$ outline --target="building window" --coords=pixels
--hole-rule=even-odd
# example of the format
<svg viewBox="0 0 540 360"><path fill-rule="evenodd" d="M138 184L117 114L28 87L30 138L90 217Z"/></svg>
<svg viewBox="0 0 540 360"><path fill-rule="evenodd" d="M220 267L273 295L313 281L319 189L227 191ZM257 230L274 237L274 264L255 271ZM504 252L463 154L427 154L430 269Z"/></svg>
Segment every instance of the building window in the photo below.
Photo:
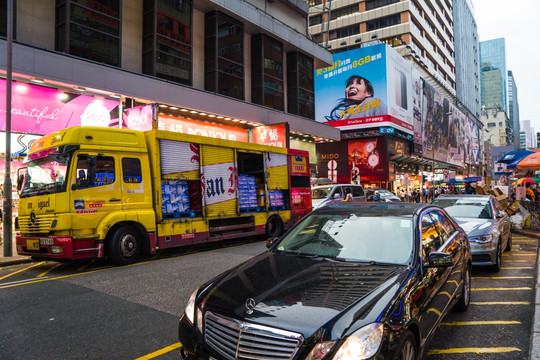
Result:
<svg viewBox="0 0 540 360"><path fill-rule="evenodd" d="M121 27L120 0L96 0L89 2L78 0L56 0L56 25L55 44L56 50L87 59L115 66L120 66L120 31Z"/></svg>
<svg viewBox="0 0 540 360"><path fill-rule="evenodd" d="M356 35L360 33L360 29L358 25L352 25L354 26L350 26L342 28L336 29L336 38L342 38L354 35Z"/></svg>
<svg viewBox="0 0 540 360"><path fill-rule="evenodd" d="M401 0L369 0L365 2L366 10L370 10L389 5L395 3L397 3Z"/></svg>
<svg viewBox="0 0 540 360"><path fill-rule="evenodd" d="M283 57L283 45L278 41L266 35L260 34L252 35L252 102L261 105L279 110L284 110Z"/></svg>
<svg viewBox="0 0 540 360"><path fill-rule="evenodd" d="M396 14L394 15L389 16L382 18L381 18L366 22L367 27L367 31L370 31L395 25L400 24L400 14Z"/></svg>
<svg viewBox="0 0 540 360"><path fill-rule="evenodd" d="M191 29L192 15L192 0L143 0L143 73L190 86L192 82L192 33Z"/></svg>
<svg viewBox="0 0 540 360"><path fill-rule="evenodd" d="M313 59L299 52L291 52L287 54L287 81L288 89L287 94L288 112L308 118L315 119L314 104L314 66Z"/></svg>
<svg viewBox="0 0 540 360"><path fill-rule="evenodd" d="M317 25L322 23L322 14L318 14L320 15L316 15L309 17L309 26L312 26Z"/></svg>
<svg viewBox="0 0 540 360"><path fill-rule="evenodd" d="M349 6L340 8L333 10L332 8L331 13L331 20L334 20L340 17L341 17L353 14L359 12L359 9L358 4L356 4Z"/></svg>
<svg viewBox="0 0 540 360"><path fill-rule="evenodd" d="M224 95L243 100L244 98L244 66L243 51L244 45L243 41L244 35L243 24L228 16L220 12L214 11L206 14L205 19L205 89L214 92Z"/></svg>

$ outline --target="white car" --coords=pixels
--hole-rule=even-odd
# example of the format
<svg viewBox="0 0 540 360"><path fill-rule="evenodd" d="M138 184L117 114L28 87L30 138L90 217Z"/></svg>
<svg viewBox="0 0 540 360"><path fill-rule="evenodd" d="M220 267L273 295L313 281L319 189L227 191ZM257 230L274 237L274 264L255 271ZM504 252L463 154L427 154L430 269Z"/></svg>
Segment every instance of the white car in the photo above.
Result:
<svg viewBox="0 0 540 360"><path fill-rule="evenodd" d="M346 190L349 189L351 193L354 202L366 202L366 197L364 189L362 185L350 184L333 184L335 185L316 186L311 189L312 197L312 203L313 209L315 209L332 204L341 202L345 198Z"/></svg>

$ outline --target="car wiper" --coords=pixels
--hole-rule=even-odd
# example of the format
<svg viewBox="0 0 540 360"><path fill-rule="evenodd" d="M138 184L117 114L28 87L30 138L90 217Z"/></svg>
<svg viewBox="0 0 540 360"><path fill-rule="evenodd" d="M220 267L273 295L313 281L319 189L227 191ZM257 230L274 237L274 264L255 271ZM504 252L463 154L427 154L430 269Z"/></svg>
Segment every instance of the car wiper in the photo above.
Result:
<svg viewBox="0 0 540 360"><path fill-rule="evenodd" d="M47 190L48 190L47 194L52 192L52 189L55 185L55 183L50 183L48 184L44 184L39 187L36 191L37 196L38 195L42 194L42 190L44 194L46 189Z"/></svg>

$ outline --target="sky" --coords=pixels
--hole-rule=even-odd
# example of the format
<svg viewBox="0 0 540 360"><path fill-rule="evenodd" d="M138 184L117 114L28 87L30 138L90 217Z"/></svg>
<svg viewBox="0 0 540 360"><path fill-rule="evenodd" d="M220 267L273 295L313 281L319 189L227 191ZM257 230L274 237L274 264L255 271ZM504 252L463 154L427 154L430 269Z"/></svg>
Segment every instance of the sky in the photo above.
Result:
<svg viewBox="0 0 540 360"><path fill-rule="evenodd" d="M490 40L498 38L505 38L507 70L512 71L517 88L520 114L520 120L531 120L531 125L536 131L540 131L540 113L538 105L539 100L536 92L540 83L540 73L537 69L540 60L540 48L537 39L540 34L540 0L472 0L480 41Z"/></svg>

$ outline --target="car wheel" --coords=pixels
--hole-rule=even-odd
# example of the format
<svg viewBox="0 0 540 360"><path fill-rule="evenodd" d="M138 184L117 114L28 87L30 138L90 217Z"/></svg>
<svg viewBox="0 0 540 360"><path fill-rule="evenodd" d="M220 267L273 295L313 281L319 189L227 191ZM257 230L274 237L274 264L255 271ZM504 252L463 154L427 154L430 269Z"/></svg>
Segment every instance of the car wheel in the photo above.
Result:
<svg viewBox="0 0 540 360"><path fill-rule="evenodd" d="M505 249L505 252L507 252L511 251L512 245L512 232L510 231L508 239L507 245Z"/></svg>
<svg viewBox="0 0 540 360"><path fill-rule="evenodd" d="M497 246L495 262L496 263L491 266L491 271L493 272L497 272L500 270L501 266L502 259L501 246L501 239L499 239Z"/></svg>
<svg viewBox="0 0 540 360"><path fill-rule="evenodd" d="M139 235L133 227L125 225L118 228L107 242L107 254L113 263L119 265L126 265L134 263L138 259L141 249L141 243Z"/></svg>
<svg viewBox="0 0 540 360"><path fill-rule="evenodd" d="M392 359L395 360L417 360L417 347L415 338L413 334L409 330L405 330L402 334L398 345Z"/></svg>
<svg viewBox="0 0 540 360"><path fill-rule="evenodd" d="M456 309L460 311L466 311L468 308L470 303L471 287L471 266L467 266L463 279L463 285L460 299L456 305Z"/></svg>
<svg viewBox="0 0 540 360"><path fill-rule="evenodd" d="M268 220L266 226L266 236L270 238L272 238L277 237L281 235L283 231L283 223L281 219L278 215L272 215Z"/></svg>

